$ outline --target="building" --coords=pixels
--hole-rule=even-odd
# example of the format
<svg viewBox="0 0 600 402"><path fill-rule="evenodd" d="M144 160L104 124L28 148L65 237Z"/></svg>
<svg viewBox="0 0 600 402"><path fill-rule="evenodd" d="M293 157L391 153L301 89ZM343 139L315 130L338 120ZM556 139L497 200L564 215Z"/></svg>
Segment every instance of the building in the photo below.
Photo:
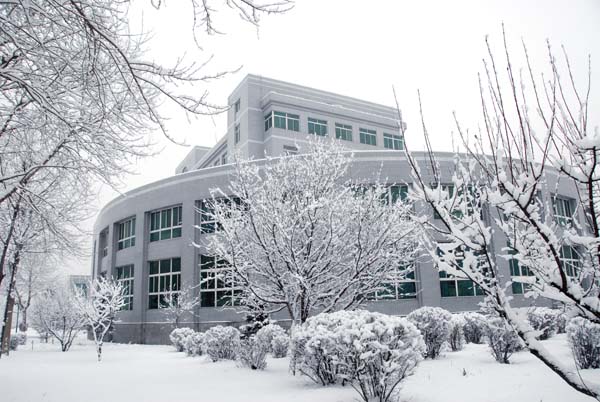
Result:
<svg viewBox="0 0 600 402"><path fill-rule="evenodd" d="M380 170L389 183L404 186L410 185L410 169L402 151L404 142L399 125L399 112L394 108L249 74L230 95L226 134L213 148L195 147L177 168L175 175L131 191L113 200L103 208L95 223L93 275L112 276L125 284L128 292L125 309L120 313L114 337L117 341L148 343L166 343L171 328L159 306L159 298L171 289L199 284L200 278L218 269L214 260L190 244L205 235L193 227L201 221L196 211L202 200L210 198L210 188L226 188L231 167L230 156L237 152L244 157L278 156L300 153L309 136L319 136L342 142L355 151L350 175L360 178L371 177L372 172ZM477 310L482 297L470 281L440 277L429 259L424 256L417 261L415 276L402 286L415 292L399 293L367 304L367 308L391 314L403 315L423 305L441 306L451 311ZM232 289L218 288L219 282L215 281L197 290L202 301L194 316L186 317L186 325L202 331L215 324L239 324L245 318L231 309L221 308L222 301L232 294ZM566 218L573 214L565 209L574 205L574 199L557 195L577 193L565 182L559 182L555 176L549 179L554 192L552 200L560 200ZM443 181L450 183L454 165L453 154L438 153ZM520 268L499 257L498 264L507 282L512 275L524 275ZM523 287L515 282L512 290L518 303L529 304L522 296ZM498 251L506 245L506 240L497 235L493 243ZM424 155L417 155L417 160L425 160ZM551 201L549 193L542 196Z"/></svg>

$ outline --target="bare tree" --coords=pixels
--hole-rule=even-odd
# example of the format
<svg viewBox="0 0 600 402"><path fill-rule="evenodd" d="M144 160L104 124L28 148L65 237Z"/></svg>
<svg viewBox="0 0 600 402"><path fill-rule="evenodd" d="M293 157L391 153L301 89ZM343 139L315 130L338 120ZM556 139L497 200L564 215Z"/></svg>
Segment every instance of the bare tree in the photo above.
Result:
<svg viewBox="0 0 600 402"><path fill-rule="evenodd" d="M368 296L384 289L384 285L396 286L413 270L411 263L415 249L415 226L409 218L411 207L407 202L390 202L390 188L380 184L377 176L357 184L348 178L352 154L342 149L340 144L312 143L306 155L278 158L268 158L262 163L236 161L233 181L227 198L221 191L213 191L212 212L204 210L203 214L216 222L217 235L211 237L209 248L230 266L221 279L242 292L240 300L248 309L269 311L286 310L295 324L302 323L316 311L328 312L352 308L365 301Z"/></svg>
<svg viewBox="0 0 600 402"><path fill-rule="evenodd" d="M200 304L200 300L198 296L193 293L195 292L194 287L188 286L179 291L172 291L162 298L160 302L161 304L161 311L166 315L168 320L172 323L174 328L179 328L182 317L187 314L194 314L194 308Z"/></svg>

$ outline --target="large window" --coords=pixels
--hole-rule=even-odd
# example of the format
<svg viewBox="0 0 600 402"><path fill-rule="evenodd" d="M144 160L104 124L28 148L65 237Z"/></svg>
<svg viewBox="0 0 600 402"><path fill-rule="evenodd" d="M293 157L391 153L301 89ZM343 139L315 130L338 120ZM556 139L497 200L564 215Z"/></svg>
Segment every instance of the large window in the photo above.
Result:
<svg viewBox="0 0 600 402"><path fill-rule="evenodd" d="M387 133L383 133L384 147L388 149L399 150L403 150L404 148L404 142L403 137L399 135L395 135Z"/></svg>
<svg viewBox="0 0 600 402"><path fill-rule="evenodd" d="M118 234L117 249L120 250L131 247L135 246L135 229L136 219L137 218L133 217L118 224Z"/></svg>
<svg viewBox="0 0 600 402"><path fill-rule="evenodd" d="M352 132L352 126L350 125L335 123L335 127L336 139L341 139L347 141L353 141Z"/></svg>
<svg viewBox="0 0 600 402"><path fill-rule="evenodd" d="M313 118L308 118L308 133L310 134L314 134L320 136L326 136L327 134L327 121Z"/></svg>
<svg viewBox="0 0 600 402"><path fill-rule="evenodd" d="M371 129L359 128L359 131L360 143L370 145L376 146L377 145L376 136L376 131Z"/></svg>
<svg viewBox="0 0 600 402"><path fill-rule="evenodd" d="M197 211L199 215L199 223L201 234L214 233L220 229L215 219L214 214L214 208L213 203L216 202L228 204L233 202L239 206L241 205L241 199L238 197L225 198L227 197L214 200L212 199L208 199L197 201Z"/></svg>
<svg viewBox="0 0 600 402"><path fill-rule="evenodd" d="M265 131L267 131L273 126L277 128L285 129L293 131L299 131L299 115L292 114L284 112L274 111L265 116Z"/></svg>
<svg viewBox="0 0 600 402"><path fill-rule="evenodd" d="M398 200L405 201L408 199L408 185L388 185L388 190L386 202L389 204L392 204L398 201Z"/></svg>
<svg viewBox="0 0 600 402"><path fill-rule="evenodd" d="M133 310L133 299L134 269L134 265L128 265L116 267L116 276L117 282L123 286L123 294L124 304L121 310Z"/></svg>
<svg viewBox="0 0 600 402"><path fill-rule="evenodd" d="M174 207L152 212L150 218L151 223L150 226L150 242L180 237L181 237L182 225L182 207L179 206Z"/></svg>
<svg viewBox="0 0 600 402"><path fill-rule="evenodd" d="M567 276L572 277L577 277L581 269L581 259L579 254L575 248L567 245L563 245L560 252L560 259Z"/></svg>
<svg viewBox="0 0 600 402"><path fill-rule="evenodd" d="M180 293L181 285L181 258L175 258L149 261L148 304L148 309L156 309L165 307L165 299L170 296L176 296Z"/></svg>
<svg viewBox="0 0 600 402"><path fill-rule="evenodd" d="M412 299L416 298L416 284L414 262L409 265L399 267L396 271L391 274L389 280L382 284L382 288L366 297L371 300L389 300Z"/></svg>
<svg viewBox="0 0 600 402"><path fill-rule="evenodd" d="M557 196L553 197L553 207L554 219L558 224L563 225L568 225L572 224L573 218L572 201L569 199Z"/></svg>
<svg viewBox="0 0 600 402"><path fill-rule="evenodd" d="M443 270L439 270L440 290L442 297L483 296L484 294L483 290L472 281L465 277L449 274ZM457 249L454 252L456 259L457 268L461 268L464 258L464 251ZM437 251L438 255L442 256L443 254L442 250L438 248Z"/></svg>
<svg viewBox="0 0 600 402"><path fill-rule="evenodd" d="M240 291L233 286L233 271L226 261L213 256L204 255L200 255L200 291L201 307L215 307L236 305L237 297Z"/></svg>

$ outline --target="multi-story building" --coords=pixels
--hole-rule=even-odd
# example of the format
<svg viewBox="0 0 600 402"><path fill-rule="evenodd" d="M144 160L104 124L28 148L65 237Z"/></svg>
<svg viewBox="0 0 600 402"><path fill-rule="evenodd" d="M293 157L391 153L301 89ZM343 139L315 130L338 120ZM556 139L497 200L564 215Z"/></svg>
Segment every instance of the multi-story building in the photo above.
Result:
<svg viewBox="0 0 600 402"><path fill-rule="evenodd" d="M256 159L301 153L309 138L317 136L339 142L354 152L350 175L364 181L377 172L391 185L407 187L411 185L410 169L403 152L404 140L399 124L402 119L397 109L263 77L248 75L230 95L226 134L213 148L195 147L177 168L175 175L131 191L113 200L103 208L95 223L93 275L111 276L124 283L127 292L125 308L120 312L114 339L118 341L149 343L166 343L171 328L160 308L160 297L184 286L194 286L201 301L194 314L184 318L185 324L200 331L217 324L240 324L245 318L233 308L223 308L233 295L233 289L223 287L221 281L205 281L220 268L207 251L191 245L202 243L200 237L208 235L194 227L203 223L197 211L203 200L210 198L210 188L220 188L226 192L231 171L230 163L233 154ZM469 280L440 275L424 252L415 265L415 274L401 284L396 292L388 292L382 299L368 302L365 307L390 314L403 315L423 305L441 306L452 311L476 310L483 297ZM542 195L554 209L545 213L554 213L557 219L572 219L575 192L566 181L559 181L551 171L547 182L552 191ZM453 154L437 153L443 181L450 184L454 166ZM513 276L527 275L517 266L498 256L498 265L506 282ZM514 282L512 289L516 301L525 305L531 302L522 298L523 286ZM496 234L494 245L498 251L506 246L506 239ZM565 250L565 258L575 258L571 250ZM425 154L415 154L417 160L425 161ZM430 219L436 219L432 210Z"/></svg>

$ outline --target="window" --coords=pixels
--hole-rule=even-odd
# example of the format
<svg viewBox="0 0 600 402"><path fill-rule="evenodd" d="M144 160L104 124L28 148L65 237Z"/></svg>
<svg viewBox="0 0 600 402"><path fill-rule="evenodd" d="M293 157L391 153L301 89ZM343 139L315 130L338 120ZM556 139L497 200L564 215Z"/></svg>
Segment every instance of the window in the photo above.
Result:
<svg viewBox="0 0 600 402"><path fill-rule="evenodd" d="M352 141L352 126L338 123L335 123L336 140L337 139L341 139L347 141Z"/></svg>
<svg viewBox="0 0 600 402"><path fill-rule="evenodd" d="M559 224L564 226L572 224L573 218L572 202L569 199L557 196L553 197L553 208L554 218L555 222Z"/></svg>
<svg viewBox="0 0 600 402"><path fill-rule="evenodd" d="M277 128L285 129L293 131L299 131L299 115L291 114L289 113L275 111L265 117L265 132L274 125Z"/></svg>
<svg viewBox="0 0 600 402"><path fill-rule="evenodd" d="M509 266L510 272L512 279L512 283L511 285L513 294L523 294L530 290L531 284L521 282L519 279L523 279L527 277L534 276L530 269L526 266L520 264L516 258L509 258ZM517 252L513 249L509 249L509 254L513 255Z"/></svg>
<svg viewBox="0 0 600 402"><path fill-rule="evenodd" d="M226 152L221 155L221 164L224 165L227 163L227 152Z"/></svg>
<svg viewBox="0 0 600 402"><path fill-rule="evenodd" d="M135 246L135 230L136 218L134 217L118 224L118 236L117 249L120 250L131 247Z"/></svg>
<svg viewBox="0 0 600 402"><path fill-rule="evenodd" d="M379 290L367 296L367 299L372 300L389 300L412 299L416 298L416 290L415 267L414 262L400 267L395 272L391 274L389 280L382 284L382 289Z"/></svg>
<svg viewBox="0 0 600 402"><path fill-rule="evenodd" d="M237 144L240 142L241 135L240 132L240 125L238 124L236 124L234 128L234 143Z"/></svg>
<svg viewBox="0 0 600 402"><path fill-rule="evenodd" d="M399 199L404 202L408 199L408 185L390 185L388 188L387 200L385 201L389 204L392 204L398 201Z"/></svg>
<svg viewBox="0 0 600 402"><path fill-rule="evenodd" d="M384 144L384 148L396 150L403 150L404 148L404 142L403 137L399 135L395 135L387 133L383 133Z"/></svg>
<svg viewBox="0 0 600 402"><path fill-rule="evenodd" d="M377 145L376 138L376 131L374 130L359 128L360 143L370 145L376 146Z"/></svg>
<svg viewBox="0 0 600 402"><path fill-rule="evenodd" d="M121 310L132 310L133 306L133 294L134 272L134 265L126 265L122 266L116 267L116 276L117 282L123 286L123 292L124 304Z"/></svg>
<svg viewBox="0 0 600 402"><path fill-rule="evenodd" d="M216 222L213 215L214 209L212 204L212 200L208 199L209 200L203 200L198 202L198 208L200 215L200 229L202 234L213 233L215 232L215 228Z"/></svg>
<svg viewBox="0 0 600 402"><path fill-rule="evenodd" d="M314 134L320 136L326 136L327 134L327 121L313 118L308 118L308 133L310 134Z"/></svg>
<svg viewBox="0 0 600 402"><path fill-rule="evenodd" d="M150 242L174 238L181 237L182 225L182 207L179 206L174 207L152 212L150 218Z"/></svg>
<svg viewBox="0 0 600 402"><path fill-rule="evenodd" d="M181 258L171 258L152 261L149 261L148 290L148 309L157 309L165 306L164 299L170 295L178 295L181 288Z"/></svg>
<svg viewBox="0 0 600 402"><path fill-rule="evenodd" d="M298 148L295 146L291 146L285 145L283 146L284 152L284 154L288 156L293 155L297 155L298 153Z"/></svg>
<svg viewBox="0 0 600 402"><path fill-rule="evenodd" d="M442 297L483 296L484 294L483 290L469 279L462 277L449 274L443 270L439 270L440 290ZM455 264L461 267L464 259L464 251L461 249L457 249L453 251L457 259ZM439 256L443 256L443 251L438 247L437 252Z"/></svg>
<svg viewBox="0 0 600 402"><path fill-rule="evenodd" d="M241 104L240 103L240 99L238 99L234 104L234 111L236 118L237 116L238 112L239 114Z"/></svg>
<svg viewBox="0 0 600 402"><path fill-rule="evenodd" d="M563 268L565 271L567 276L572 277L577 277L581 269L581 261L580 256L575 247L563 245L560 252L560 257Z"/></svg>
<svg viewBox="0 0 600 402"><path fill-rule="evenodd" d="M240 291L233 286L233 271L226 261L213 256L200 255L200 293L201 307L216 307L236 305L237 297Z"/></svg>
<svg viewBox="0 0 600 402"><path fill-rule="evenodd" d="M270 113L264 117L265 132L269 130L273 125L273 118L272 113Z"/></svg>

